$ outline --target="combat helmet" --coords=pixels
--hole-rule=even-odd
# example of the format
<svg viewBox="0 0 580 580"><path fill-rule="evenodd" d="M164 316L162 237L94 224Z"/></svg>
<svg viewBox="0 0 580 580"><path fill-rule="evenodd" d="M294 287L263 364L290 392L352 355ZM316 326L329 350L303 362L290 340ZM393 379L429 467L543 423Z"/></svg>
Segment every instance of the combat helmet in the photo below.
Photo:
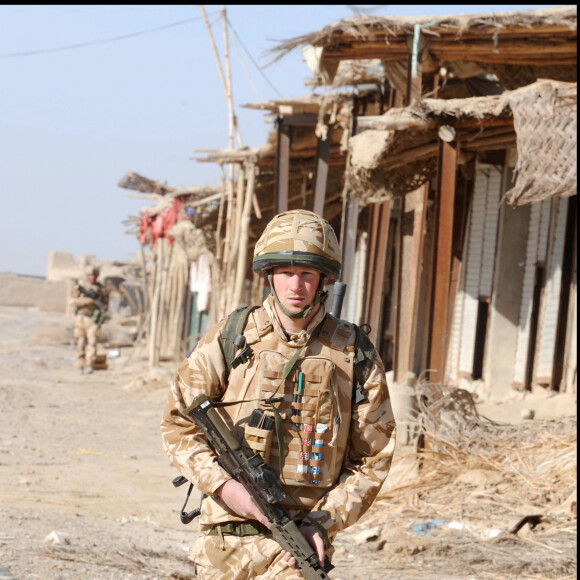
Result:
<svg viewBox="0 0 580 580"><path fill-rule="evenodd" d="M98 277L100 273L100 270L98 266L90 265L85 268L85 274L88 276L93 276Z"/></svg>
<svg viewBox="0 0 580 580"><path fill-rule="evenodd" d="M291 210L276 215L268 224L255 246L252 267L254 271L262 271L267 274L272 294L277 304L287 316L294 318L304 318L308 316L315 304L324 302L328 294L324 290L324 278L338 280L341 267L341 250L335 233L329 222L312 212L305 210ZM284 265L301 266L317 270L323 274L313 303L297 313L291 313L281 304L275 292L272 277L274 267Z"/></svg>
<svg viewBox="0 0 580 580"><path fill-rule="evenodd" d="M328 278L335 280L339 278L341 265L341 251L333 228L327 221L316 214L306 210L291 210L276 215L268 224L255 246L252 266L255 271L266 271L278 265L293 265L313 268L321 272Z"/></svg>

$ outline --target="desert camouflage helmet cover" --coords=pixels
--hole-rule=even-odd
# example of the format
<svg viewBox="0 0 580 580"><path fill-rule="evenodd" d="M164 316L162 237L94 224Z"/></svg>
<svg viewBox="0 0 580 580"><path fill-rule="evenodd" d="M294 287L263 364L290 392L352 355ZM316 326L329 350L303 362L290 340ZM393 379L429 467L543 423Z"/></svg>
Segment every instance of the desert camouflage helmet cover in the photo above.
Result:
<svg viewBox="0 0 580 580"><path fill-rule="evenodd" d="M276 215L269 223L255 246L252 268L257 271L264 271L279 265L305 266L320 271L327 277L335 280L339 278L341 266L341 252L336 235L331 225L324 219L312 212L304 210L292 210Z"/></svg>
<svg viewBox="0 0 580 580"><path fill-rule="evenodd" d="M98 277L100 272L99 268L96 266L87 266L85 269L85 273L88 277L89 276L93 275Z"/></svg>

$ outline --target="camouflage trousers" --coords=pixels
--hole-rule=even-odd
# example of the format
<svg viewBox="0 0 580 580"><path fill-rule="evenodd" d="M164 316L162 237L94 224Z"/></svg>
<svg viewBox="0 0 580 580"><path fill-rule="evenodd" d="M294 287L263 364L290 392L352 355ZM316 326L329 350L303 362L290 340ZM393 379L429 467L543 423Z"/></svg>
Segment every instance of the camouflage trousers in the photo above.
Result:
<svg viewBox="0 0 580 580"><path fill-rule="evenodd" d="M74 336L76 343L77 367L80 368L93 364L96 354L97 337L99 326L88 316L81 314L77 314L75 318L74 327Z"/></svg>
<svg viewBox="0 0 580 580"><path fill-rule="evenodd" d="M230 535L204 536L197 539L192 548L189 558L196 563L196 577L202 580L244 580L248 579L269 580L295 580L302 578L295 569L289 567L283 559L282 551L278 543L270 537L259 535L253 535L241 537Z"/></svg>

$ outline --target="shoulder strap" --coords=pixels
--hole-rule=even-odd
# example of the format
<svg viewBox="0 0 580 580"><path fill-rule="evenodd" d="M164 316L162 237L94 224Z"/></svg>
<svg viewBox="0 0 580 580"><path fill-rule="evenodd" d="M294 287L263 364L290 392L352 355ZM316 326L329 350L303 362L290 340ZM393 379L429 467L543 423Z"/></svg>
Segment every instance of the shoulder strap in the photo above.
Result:
<svg viewBox="0 0 580 580"><path fill-rule="evenodd" d="M373 363L375 350L373 345L367 334L356 324L355 329L356 335L355 339L354 372L354 385L353 400L355 404L365 401L367 397L364 391L364 386Z"/></svg>
<svg viewBox="0 0 580 580"><path fill-rule="evenodd" d="M231 369L241 362L245 362L243 359L247 360L252 352L246 345L243 335L243 331L246 325L250 313L259 306L252 306L244 305L236 309L229 315L220 339L226 367L226 383L228 380ZM241 348L244 350L236 357L236 351Z"/></svg>
<svg viewBox="0 0 580 580"><path fill-rule="evenodd" d="M368 398L364 392L364 385L374 361L375 349L367 334L357 325L337 318L330 314L327 314L321 332L321 340L333 348L341 350L354 348L353 367L353 402L356 404L364 401Z"/></svg>

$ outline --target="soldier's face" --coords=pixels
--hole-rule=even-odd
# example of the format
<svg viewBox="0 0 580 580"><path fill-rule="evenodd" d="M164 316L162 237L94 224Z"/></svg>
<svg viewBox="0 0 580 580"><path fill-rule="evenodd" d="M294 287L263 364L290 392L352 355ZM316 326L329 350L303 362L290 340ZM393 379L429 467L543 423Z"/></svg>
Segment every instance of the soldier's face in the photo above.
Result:
<svg viewBox="0 0 580 580"><path fill-rule="evenodd" d="M321 273L314 269L297 266L279 266L274 268L273 275L273 282L275 291L281 303L291 312L298 312L313 303L320 280Z"/></svg>

